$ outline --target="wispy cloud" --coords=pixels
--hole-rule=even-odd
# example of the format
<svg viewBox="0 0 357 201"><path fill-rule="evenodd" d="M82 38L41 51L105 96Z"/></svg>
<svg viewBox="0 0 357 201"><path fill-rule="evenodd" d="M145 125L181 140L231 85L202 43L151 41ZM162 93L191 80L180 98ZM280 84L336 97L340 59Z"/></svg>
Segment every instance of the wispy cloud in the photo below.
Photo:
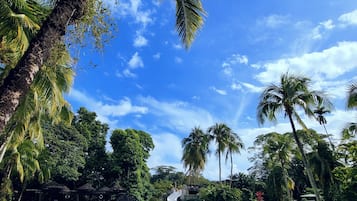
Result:
<svg viewBox="0 0 357 201"><path fill-rule="evenodd" d="M133 105L130 99L126 97L120 100L117 100L116 103L107 103L90 96L85 93L78 90L74 88L72 88L68 96L72 102L74 101L78 103L82 106L85 107L91 111L95 111L98 116L98 119L102 121L111 125L115 125L117 121L115 118L125 116L129 114L144 114L148 112L148 108L141 106L137 106Z"/></svg>
<svg viewBox="0 0 357 201"><path fill-rule="evenodd" d="M180 44L173 44L173 48L178 50L183 49L182 45Z"/></svg>
<svg viewBox="0 0 357 201"><path fill-rule="evenodd" d="M133 69L137 68L145 66L144 65L144 64L141 57L139 56L138 52L135 52L133 56L132 54L132 56L128 63L129 68Z"/></svg>
<svg viewBox="0 0 357 201"><path fill-rule="evenodd" d="M137 76L133 71L138 68L144 67L144 63L138 52L135 52L131 57L129 61L127 63L127 67L120 73L121 72L116 72L116 76L120 78L123 77L132 78L136 78Z"/></svg>
<svg viewBox="0 0 357 201"><path fill-rule="evenodd" d="M289 23L289 17L284 15L280 15L274 14L269 16L268 16L258 21L258 24L262 26L265 26L269 28L277 28L285 24Z"/></svg>
<svg viewBox="0 0 357 201"><path fill-rule="evenodd" d="M155 54L154 53L153 58L157 60L160 59L161 55L159 52Z"/></svg>
<svg viewBox="0 0 357 201"><path fill-rule="evenodd" d="M159 101L152 97L142 97L138 100L149 109L149 114L154 115L158 122L155 124L160 125L168 128L172 130L178 131L182 133L188 133L193 127L198 126L206 127L210 126L214 124L215 120L209 112L201 108L196 107L186 102L179 101L167 102L163 101Z"/></svg>
<svg viewBox="0 0 357 201"><path fill-rule="evenodd" d="M232 76L233 70L233 66L235 66L241 64L248 65L248 57L245 55L236 54L232 54L232 55L228 57L228 58L223 61L222 65L221 65L223 69L223 73L227 75L228 76Z"/></svg>
<svg viewBox="0 0 357 201"><path fill-rule="evenodd" d="M322 22L313 29L311 35L312 39L319 39L323 38L323 34L327 31L331 30L335 28L335 25L334 25L332 20L329 20Z"/></svg>
<svg viewBox="0 0 357 201"><path fill-rule="evenodd" d="M209 88L211 89L209 90L211 90L221 95L227 95L227 92L226 91L221 89L217 89L217 88L213 86Z"/></svg>
<svg viewBox="0 0 357 201"><path fill-rule="evenodd" d="M342 24L346 26L351 25L357 25L357 9L348 13L342 14L338 19Z"/></svg>
<svg viewBox="0 0 357 201"><path fill-rule="evenodd" d="M249 83L242 82L241 84L247 89L248 89L249 92L256 93L261 93L264 89L263 87L259 87Z"/></svg>
<svg viewBox="0 0 357 201"><path fill-rule="evenodd" d="M147 45L148 44L148 40L143 36L139 34L139 36L138 34L134 40L134 47L143 47Z"/></svg>
<svg viewBox="0 0 357 201"><path fill-rule="evenodd" d="M152 16L152 11L142 9L142 1L140 0L121 0L119 6L113 7L111 8L114 9L114 14L119 14L120 17L128 17L128 16L132 17L135 21L135 22L140 24L144 27L153 22Z"/></svg>

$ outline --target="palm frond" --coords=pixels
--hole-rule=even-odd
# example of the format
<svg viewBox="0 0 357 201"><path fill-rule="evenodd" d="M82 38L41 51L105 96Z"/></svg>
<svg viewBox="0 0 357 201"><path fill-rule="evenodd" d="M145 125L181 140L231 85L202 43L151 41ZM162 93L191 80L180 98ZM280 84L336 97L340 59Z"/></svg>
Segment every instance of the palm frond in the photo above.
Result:
<svg viewBox="0 0 357 201"><path fill-rule="evenodd" d="M347 100L347 108L349 108L349 109L357 107L357 84L351 84L348 89Z"/></svg>
<svg viewBox="0 0 357 201"><path fill-rule="evenodd" d="M203 19L206 14L202 6L202 4L200 0L176 0L176 28L179 35L186 49L188 49L191 45L195 37L198 30L202 27L203 23Z"/></svg>

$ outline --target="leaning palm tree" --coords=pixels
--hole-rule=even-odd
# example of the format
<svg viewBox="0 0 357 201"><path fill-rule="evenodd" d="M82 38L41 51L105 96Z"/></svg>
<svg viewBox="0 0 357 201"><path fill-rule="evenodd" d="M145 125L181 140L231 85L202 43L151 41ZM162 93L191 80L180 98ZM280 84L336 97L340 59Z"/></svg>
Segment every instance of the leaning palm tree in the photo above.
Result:
<svg viewBox="0 0 357 201"><path fill-rule="evenodd" d="M232 186L233 167L233 154L236 153L240 154L240 150L244 148L244 144L241 139L236 133L232 132L231 131L227 144L226 156L225 160L227 161L229 157L230 159L230 186Z"/></svg>
<svg viewBox="0 0 357 201"><path fill-rule="evenodd" d="M294 139L302 156L303 162L306 170L308 178L316 196L317 201L321 200L311 168L305 154L303 146L296 131L294 120L296 120L306 131L307 128L297 111L298 108L302 110L308 117L314 117L313 108L320 104L324 104L327 108L331 107L331 103L325 98L323 94L316 91L310 91L308 86L309 86L310 79L303 77L286 74L281 75L280 85L272 84L265 89L261 95L257 110L257 117L259 124L264 124L265 120L276 121L276 113L284 111L284 117L288 117L291 126Z"/></svg>
<svg viewBox="0 0 357 201"><path fill-rule="evenodd" d="M232 133L232 131L226 124L222 123L216 123L216 124L208 128L208 134L210 134L211 138L212 139L216 142L217 146L215 153L218 157L219 161L219 180L221 183L221 156L224 152L226 149L228 145L228 142Z"/></svg>
<svg viewBox="0 0 357 201"><path fill-rule="evenodd" d="M66 33L68 26L85 28L80 30L87 30L86 26L91 26L100 19L104 19L99 16L104 9L102 9L102 0L57 0L54 8L41 27L35 38L31 42L25 53L17 64L15 68L11 70L0 87L0 147L6 140L6 136L4 133L5 127L10 120L21 101L20 100L27 94L36 75L42 67L45 61L51 56L54 45L63 40L63 37ZM202 26L205 13L202 7L200 0L177 0L176 7L176 26L180 37L184 43L186 48L190 46L198 29Z"/></svg>
<svg viewBox="0 0 357 201"><path fill-rule="evenodd" d="M184 167L188 169L188 172L190 176L198 176L200 172L204 169L206 163L207 157L207 155L209 151L208 147L209 145L209 136L204 133L199 127L194 127L196 128L193 128L188 137L184 138L182 141L183 153L181 161L183 162Z"/></svg>

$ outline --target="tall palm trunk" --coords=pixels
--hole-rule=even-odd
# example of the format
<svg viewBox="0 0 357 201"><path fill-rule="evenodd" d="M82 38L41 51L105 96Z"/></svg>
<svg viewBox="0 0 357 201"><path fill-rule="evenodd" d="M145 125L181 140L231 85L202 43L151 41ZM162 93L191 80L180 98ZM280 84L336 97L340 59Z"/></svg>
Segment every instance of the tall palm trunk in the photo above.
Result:
<svg viewBox="0 0 357 201"><path fill-rule="evenodd" d="M221 153L220 150L218 154L219 160L219 182L222 183L221 180Z"/></svg>
<svg viewBox="0 0 357 201"><path fill-rule="evenodd" d="M312 173L309 161L308 161L304 151L303 148L303 146L300 141L297 135L296 129L293 121L291 112L287 112L289 119L293 132L293 136L295 140L299 150L302 156L303 162L311 185L314 191L316 198L317 201L321 201L319 192L318 191L317 186Z"/></svg>
<svg viewBox="0 0 357 201"><path fill-rule="evenodd" d="M230 162L231 164L230 171L231 169L230 174L230 187L232 187L232 183L233 173L233 160L232 153L230 153Z"/></svg>
<svg viewBox="0 0 357 201"><path fill-rule="evenodd" d="M335 152L335 147L333 143L332 142L330 135L329 135L327 130L325 124L322 124L323 127L325 131L327 136L328 136L328 139L331 147L333 151L334 154Z"/></svg>
<svg viewBox="0 0 357 201"><path fill-rule="evenodd" d="M38 34L32 40L29 47L20 60L14 69L10 71L8 76L4 79L3 83L0 87L0 144L1 148L5 147L4 143L9 135L4 131L7 124L15 112L21 101L28 91L37 73L43 65L46 60L50 57L52 49L56 44L65 34L67 26L72 22L76 21L83 16L87 1L88 0L60 0L56 5L52 12L43 24Z"/></svg>

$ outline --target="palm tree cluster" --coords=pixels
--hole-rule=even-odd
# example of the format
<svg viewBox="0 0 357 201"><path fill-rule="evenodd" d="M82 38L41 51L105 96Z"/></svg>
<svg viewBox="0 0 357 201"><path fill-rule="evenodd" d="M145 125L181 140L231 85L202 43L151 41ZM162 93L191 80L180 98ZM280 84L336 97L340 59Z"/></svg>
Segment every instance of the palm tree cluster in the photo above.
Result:
<svg viewBox="0 0 357 201"><path fill-rule="evenodd" d="M210 152L209 147L210 142L214 141L217 147L215 153L218 158L219 162L219 181L222 182L221 175L221 162L222 154L226 154L225 155L226 162L229 158L231 166L231 177L233 174L233 153L240 153L240 150L244 148L244 145L240 137L229 127L223 123L216 123L216 124L208 128L206 133L198 127L193 128L188 137L184 138L182 141L183 152L182 161L190 176L198 176L204 169L205 165L207 161L207 156Z"/></svg>
<svg viewBox="0 0 357 201"><path fill-rule="evenodd" d="M109 31L109 22L105 22L109 9L105 8L102 0L53 0L49 1L37 0L0 0L0 141L0 155L1 171L4 176L5 180L1 182L1 186L9 186L9 175L13 172L19 172L21 181L34 176L36 172L41 172L41 165L37 160L38 152L44 148L41 122L49 120L53 123L63 122L70 124L73 115L68 104L62 95L70 89L74 74L72 67L72 61L68 49L72 38L80 42L84 36L92 35L96 42L102 40L102 35ZM205 13L200 0L181 0L176 3L176 25L179 36L187 49L191 46L197 32L202 26Z"/></svg>

